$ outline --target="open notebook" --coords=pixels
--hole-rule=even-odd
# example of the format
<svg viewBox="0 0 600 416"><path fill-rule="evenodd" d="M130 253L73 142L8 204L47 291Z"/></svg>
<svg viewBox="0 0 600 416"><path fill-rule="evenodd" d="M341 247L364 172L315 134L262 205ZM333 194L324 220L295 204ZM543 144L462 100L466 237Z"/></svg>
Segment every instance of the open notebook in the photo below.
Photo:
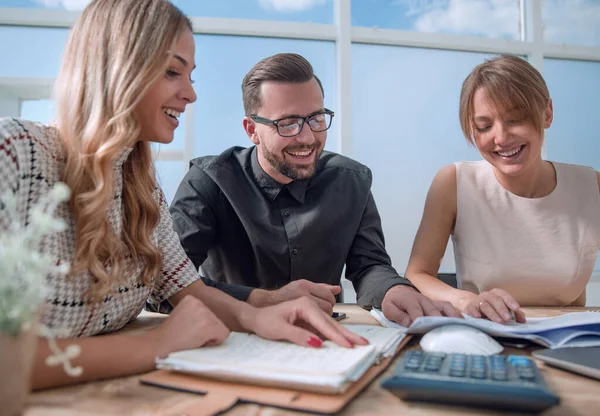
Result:
<svg viewBox="0 0 600 416"><path fill-rule="evenodd" d="M526 339L549 348L578 347L585 347L600 346L600 311L578 312L573 312L550 318L528 318L526 323L521 324L517 323L500 324L484 319L478 319L465 315L465 319L445 317L419 317L407 328L390 321L385 318L380 310L372 309L371 313L383 326L395 328L409 334L423 334L436 327L449 324L463 324L477 328L492 336L512 338Z"/></svg>
<svg viewBox="0 0 600 416"><path fill-rule="evenodd" d="M273 386L323 393L343 393L375 363L380 359L391 356L405 336L403 332L395 329L369 325L346 325L346 327L369 340L370 345L351 348L342 348L329 341L325 341L322 348L309 348L288 343L266 340L255 335L233 332L222 345L172 353L166 359L157 359L157 368L178 371L226 381L244 382L249 384Z"/></svg>

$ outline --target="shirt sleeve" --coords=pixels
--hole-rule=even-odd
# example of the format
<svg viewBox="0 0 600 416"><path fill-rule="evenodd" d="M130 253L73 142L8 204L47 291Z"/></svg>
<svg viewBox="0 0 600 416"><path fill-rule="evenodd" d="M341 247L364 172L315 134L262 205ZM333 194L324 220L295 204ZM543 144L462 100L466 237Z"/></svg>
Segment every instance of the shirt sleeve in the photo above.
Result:
<svg viewBox="0 0 600 416"><path fill-rule="evenodd" d="M220 190L209 176L201 169L193 164L178 188L170 209L173 220L174 228L179 237L180 243L197 270L206 259L210 248L219 230L217 217L214 210L219 208ZM246 301L254 288L246 286L230 284L225 282L216 282L209 278L203 277L204 283L208 286L214 287L241 301Z"/></svg>
<svg viewBox="0 0 600 416"><path fill-rule="evenodd" d="M200 277L190 260L181 246L178 236L173 228L173 224L163 192L158 188L159 195L160 215L159 224L157 228L157 243L163 254L163 263L161 273L161 279L156 286L154 291L151 296L150 301L151 304L157 304L169 298L180 290L195 282Z"/></svg>
<svg viewBox="0 0 600 416"><path fill-rule="evenodd" d="M250 294L254 288L249 286L237 285L224 282L218 282L206 277L202 277L203 282L208 286L216 288L241 301L246 302Z"/></svg>
<svg viewBox="0 0 600 416"><path fill-rule="evenodd" d="M17 138L17 130L13 128L16 123L11 119L8 118L4 119L0 119L0 211L0 230L8 230L15 218L10 218L7 210L4 204L4 198L9 195L17 197L16 203L20 213L25 210L27 201L19 200L17 193L19 186L19 174L20 168L18 159L16 142ZM23 222L20 217L18 222Z"/></svg>
<svg viewBox="0 0 600 416"><path fill-rule="evenodd" d="M219 200L219 190L207 174L196 166L192 165L179 186L170 208L170 213L173 219L173 227L185 252L192 262L197 270L207 258L208 251L212 244L218 231L218 226L216 216L213 210L214 202Z"/></svg>
<svg viewBox="0 0 600 416"><path fill-rule="evenodd" d="M400 276L392 266L390 258L385 249L384 239L380 217L372 194L369 190L368 198L361 221L348 255L346 263L346 278L353 282L357 295L357 302L362 308L380 307L386 292L392 287L398 285L408 285L413 286L408 280Z"/></svg>
<svg viewBox="0 0 600 416"><path fill-rule="evenodd" d="M206 277L200 276L205 285L211 287L218 289L235 298L241 301L246 302L253 288L245 286L229 284L224 282L216 282ZM167 314L171 312L174 308L167 299L161 303L147 302L145 306L145 310L152 312Z"/></svg>

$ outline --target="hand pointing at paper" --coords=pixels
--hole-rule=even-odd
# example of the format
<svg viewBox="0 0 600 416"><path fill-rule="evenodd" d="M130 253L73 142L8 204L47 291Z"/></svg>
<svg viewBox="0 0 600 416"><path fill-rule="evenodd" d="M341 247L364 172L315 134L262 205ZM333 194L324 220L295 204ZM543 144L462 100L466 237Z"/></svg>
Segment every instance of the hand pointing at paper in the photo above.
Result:
<svg viewBox="0 0 600 416"><path fill-rule="evenodd" d="M348 347L367 344L367 341L347 330L333 319L326 313L310 298L306 296L283 302L277 305L261 307L255 307L248 303L239 301L219 290L205 285L200 278L197 281L182 289L168 300L176 307L186 296L191 295L198 299L212 311L230 330L238 332L251 332L267 339L288 341L299 345L318 347L322 338L328 339L341 346Z"/></svg>
<svg viewBox="0 0 600 416"><path fill-rule="evenodd" d="M341 346L351 348L355 345L367 345L368 341L345 328L320 309L312 300L307 297L303 297L273 306L256 309L253 317L249 321L248 329L260 336L273 340L286 340L299 345L314 347L321 347L321 337L328 339Z"/></svg>
<svg viewBox="0 0 600 416"><path fill-rule="evenodd" d="M240 319L245 331L254 333L266 339L288 341L299 345L319 348L322 343L322 338L329 339L341 346L350 348L356 345L364 345L368 343L365 339L346 329L317 307L311 299L305 297L262 308L248 308ZM175 351L220 344L226 340L231 330L202 302L191 295L182 299L164 324L152 331L152 345L156 347L155 356L163 358Z"/></svg>

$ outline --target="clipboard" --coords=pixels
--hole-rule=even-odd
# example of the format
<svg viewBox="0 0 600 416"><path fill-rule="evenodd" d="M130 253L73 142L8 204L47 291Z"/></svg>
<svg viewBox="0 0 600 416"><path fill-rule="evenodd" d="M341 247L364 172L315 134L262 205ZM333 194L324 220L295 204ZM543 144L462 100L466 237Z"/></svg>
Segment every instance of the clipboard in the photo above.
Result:
<svg viewBox="0 0 600 416"><path fill-rule="evenodd" d="M156 370L140 377L140 382L145 385L170 389L185 392L204 395L186 408L189 414L208 416L228 409L239 403L252 403L294 410L328 414L338 413L376 378L387 369L393 360L409 341L412 336L406 336L398 346L393 356L381 360L379 364L373 365L359 380L355 382L342 394L325 394L289 389L237 383L206 378L168 370Z"/></svg>

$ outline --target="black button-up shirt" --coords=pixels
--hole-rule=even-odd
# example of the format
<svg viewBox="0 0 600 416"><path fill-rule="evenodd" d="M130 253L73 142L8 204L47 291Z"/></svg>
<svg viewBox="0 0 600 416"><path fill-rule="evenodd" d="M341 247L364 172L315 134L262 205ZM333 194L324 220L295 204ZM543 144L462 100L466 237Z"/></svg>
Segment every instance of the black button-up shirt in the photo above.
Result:
<svg viewBox="0 0 600 416"><path fill-rule="evenodd" d="M178 189L170 209L175 227L183 247L196 267L201 267L205 282L217 287L242 300L246 300L253 288L275 289L299 279L338 285L345 265L347 279L353 282L359 303L363 307L380 306L386 291L396 284L411 284L395 272L385 248L380 218L370 189L372 177L370 169L356 161L334 153L322 152L315 175L309 179L293 181L286 185L278 183L260 167L255 147L247 148L234 147L217 156L200 157L191 161L189 170Z"/></svg>

